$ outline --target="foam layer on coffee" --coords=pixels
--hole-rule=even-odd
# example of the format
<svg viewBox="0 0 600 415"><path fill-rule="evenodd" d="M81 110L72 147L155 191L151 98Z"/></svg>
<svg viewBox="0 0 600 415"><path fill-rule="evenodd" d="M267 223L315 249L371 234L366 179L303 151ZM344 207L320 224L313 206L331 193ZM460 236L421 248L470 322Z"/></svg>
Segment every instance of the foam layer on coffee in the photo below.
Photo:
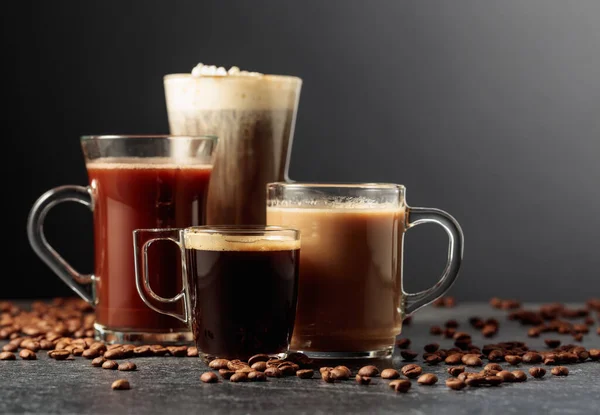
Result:
<svg viewBox="0 0 600 415"><path fill-rule="evenodd" d="M300 249L300 240L293 239L285 236L261 236L214 234L186 232L184 242L186 249L191 249L211 251L280 251Z"/></svg>
<svg viewBox="0 0 600 415"><path fill-rule="evenodd" d="M372 199L362 198L340 198L339 200L335 199L331 200L304 200L296 201L292 200L276 201L270 201L268 209L272 210L283 209L287 211L296 209L297 210L321 210L325 212L348 211L356 212L359 211L366 211L370 212L374 211L391 212L403 211L405 206L394 203L386 203L378 202Z"/></svg>
<svg viewBox="0 0 600 415"><path fill-rule="evenodd" d="M184 112L202 110L270 110L293 109L297 107L302 79L292 76L272 75L255 72L242 71L235 67L226 70L222 67L218 68L212 65L203 65L195 67L192 73L169 74L164 76L164 85L167 107L171 116L178 111Z"/></svg>
<svg viewBox="0 0 600 415"><path fill-rule="evenodd" d="M101 158L87 163L87 168L102 169L170 169L212 169L212 165L204 163L203 161L196 158L178 158L174 162L174 158L164 157L147 157L115 158L111 157L109 158Z"/></svg>

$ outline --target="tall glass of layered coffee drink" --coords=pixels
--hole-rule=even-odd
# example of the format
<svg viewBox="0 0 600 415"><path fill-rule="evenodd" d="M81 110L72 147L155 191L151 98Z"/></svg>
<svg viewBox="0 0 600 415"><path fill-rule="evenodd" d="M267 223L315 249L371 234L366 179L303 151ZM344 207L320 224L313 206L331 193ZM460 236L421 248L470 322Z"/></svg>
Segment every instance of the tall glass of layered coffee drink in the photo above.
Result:
<svg viewBox="0 0 600 415"><path fill-rule="evenodd" d="M163 77L169 126L171 134L194 134L199 133L215 135L220 139L212 174L207 207L207 225L235 224L265 224L265 213L264 202L267 183L274 181L288 181L287 173L294 129L302 82L301 78L242 71L235 67L228 69L198 64L191 73L170 74Z"/></svg>

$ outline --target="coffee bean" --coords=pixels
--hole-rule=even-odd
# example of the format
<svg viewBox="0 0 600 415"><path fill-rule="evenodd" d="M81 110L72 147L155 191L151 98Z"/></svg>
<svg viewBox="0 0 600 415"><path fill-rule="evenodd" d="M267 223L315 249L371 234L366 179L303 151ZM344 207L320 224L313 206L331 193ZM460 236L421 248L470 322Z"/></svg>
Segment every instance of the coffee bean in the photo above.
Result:
<svg viewBox="0 0 600 415"><path fill-rule="evenodd" d="M454 378L450 378L445 381L447 387L454 390L461 390L465 388L467 386L465 382L459 379Z"/></svg>
<svg viewBox="0 0 600 415"><path fill-rule="evenodd" d="M276 367L268 367L264 372L267 377L273 377L278 378L283 377L283 372L282 374L281 370Z"/></svg>
<svg viewBox="0 0 600 415"><path fill-rule="evenodd" d="M557 362L555 358L551 358L547 357L548 358L545 358L543 363L546 365L553 365L557 364Z"/></svg>
<svg viewBox="0 0 600 415"><path fill-rule="evenodd" d="M412 385L410 381L405 379L398 379L390 382L388 386L398 393L404 393L408 392Z"/></svg>
<svg viewBox="0 0 600 415"><path fill-rule="evenodd" d="M573 333L573 338L575 341L582 342L584 337L582 333L575 333L574 335Z"/></svg>
<svg viewBox="0 0 600 415"><path fill-rule="evenodd" d="M446 328L457 328L459 325L458 321L454 319L449 319L451 320L447 320L444 325L445 325Z"/></svg>
<svg viewBox="0 0 600 415"><path fill-rule="evenodd" d="M116 347L118 348L113 348L108 350L104 353L104 357L109 360L114 359L123 359L125 356L125 350L120 347Z"/></svg>
<svg viewBox="0 0 600 415"><path fill-rule="evenodd" d="M540 329L536 327L533 327L528 330L527 334L529 337L536 338L540 336L541 332L541 330Z"/></svg>
<svg viewBox="0 0 600 415"><path fill-rule="evenodd" d="M210 361L208 366L212 369L227 369L228 367L229 360L225 359L215 359L211 361Z"/></svg>
<svg viewBox="0 0 600 415"><path fill-rule="evenodd" d="M158 357L167 355L169 352L170 351L166 348L161 346L155 346L153 347L151 346L152 355Z"/></svg>
<svg viewBox="0 0 600 415"><path fill-rule="evenodd" d="M398 371L392 368L386 368L388 369L384 369L381 373L381 378L386 379L396 379L400 377L400 375Z"/></svg>
<svg viewBox="0 0 600 415"><path fill-rule="evenodd" d="M298 365L302 369L309 369L313 368L314 364L314 360L305 354L300 352L293 352L287 355L286 360L290 361Z"/></svg>
<svg viewBox="0 0 600 415"><path fill-rule="evenodd" d="M415 364L408 364L410 365L403 366L401 370L402 374L407 377L407 378L412 379L419 377L422 373L422 368L419 366Z"/></svg>
<svg viewBox="0 0 600 415"><path fill-rule="evenodd" d="M434 374L429 373L421 375L418 379L417 382L422 385L432 385L436 383L437 383L438 379L436 375Z"/></svg>
<svg viewBox="0 0 600 415"><path fill-rule="evenodd" d="M329 370L324 370L326 371L321 371L321 376L322 380L328 383L334 383L335 380L334 379L331 375L331 371Z"/></svg>
<svg viewBox="0 0 600 415"><path fill-rule="evenodd" d="M484 384L486 384L490 386L497 386L503 383L503 378L494 375L492 376L486 376L485 379Z"/></svg>
<svg viewBox="0 0 600 415"><path fill-rule="evenodd" d="M280 359L271 359L267 361L267 367L272 367L272 366L276 367L282 363L286 362L285 361Z"/></svg>
<svg viewBox="0 0 600 415"><path fill-rule="evenodd" d="M144 357L153 355L151 347L147 345L143 345L141 346L135 347L133 350L134 356L139 357Z"/></svg>
<svg viewBox="0 0 600 415"><path fill-rule="evenodd" d="M512 373L515 377L514 381L517 382L523 382L527 380L527 376L525 372L520 370L515 370L517 371L513 371Z"/></svg>
<svg viewBox="0 0 600 415"><path fill-rule="evenodd" d="M170 355L174 357L186 357L187 355L187 346L168 346L167 349L168 350Z"/></svg>
<svg viewBox="0 0 600 415"><path fill-rule="evenodd" d="M444 332L443 334L445 338L453 338L456 332L456 329L454 328L447 328Z"/></svg>
<svg viewBox="0 0 600 415"><path fill-rule="evenodd" d="M106 360L102 365L102 367L103 369L116 370L118 367L119 366L117 362L113 360Z"/></svg>
<svg viewBox="0 0 600 415"><path fill-rule="evenodd" d="M299 366L293 363L289 362L284 362L277 367L281 372L283 376L291 376L295 375L295 374L299 368Z"/></svg>
<svg viewBox="0 0 600 415"><path fill-rule="evenodd" d="M529 369L529 371L530 375L535 378L541 378L546 374L546 370L543 368L537 367L533 367Z"/></svg>
<svg viewBox="0 0 600 415"><path fill-rule="evenodd" d="M357 383L361 385L366 385L370 384L371 380L371 378L366 376L362 376L358 374L357 374L355 378Z"/></svg>
<svg viewBox="0 0 600 415"><path fill-rule="evenodd" d="M425 360L428 364L433 365L437 364L442 361L442 358L437 354L431 354L425 358Z"/></svg>
<svg viewBox="0 0 600 415"><path fill-rule="evenodd" d="M469 376L464 380L467 385L471 387L477 387L482 385L486 383L486 379L484 375L476 374L471 375L473 376Z"/></svg>
<svg viewBox="0 0 600 415"><path fill-rule="evenodd" d="M91 363L92 366L97 367L101 367L102 365L106 360L103 356L99 356L101 357L94 358Z"/></svg>
<svg viewBox="0 0 600 415"><path fill-rule="evenodd" d="M439 335L443 333L443 331L441 327L437 326L431 326L430 329L430 334L435 335Z"/></svg>
<svg viewBox="0 0 600 415"><path fill-rule="evenodd" d="M439 344L435 343L431 343L424 346L424 350L429 353L433 353L437 351L439 348Z"/></svg>
<svg viewBox="0 0 600 415"><path fill-rule="evenodd" d="M314 374L314 370L312 369L301 369L303 370L298 370L295 375L301 379L309 379L313 378Z"/></svg>
<svg viewBox="0 0 600 415"><path fill-rule="evenodd" d="M9 343L5 345L4 345L2 349L3 351L8 352L14 352L18 350L19 346L17 344L13 344Z"/></svg>
<svg viewBox="0 0 600 415"><path fill-rule="evenodd" d="M401 338L396 341L396 347L398 347L400 349L406 349L410 346L411 342L411 340L407 338Z"/></svg>
<svg viewBox="0 0 600 415"><path fill-rule="evenodd" d="M590 348L589 353L591 360L596 361L600 360L600 349L591 349Z"/></svg>
<svg viewBox="0 0 600 415"><path fill-rule="evenodd" d="M418 355L419 354L415 352L410 350L402 350L400 353L404 361L413 361Z"/></svg>
<svg viewBox="0 0 600 415"><path fill-rule="evenodd" d="M445 362L445 363L450 365L454 365L458 364L462 362L462 358L463 354L461 353L453 353L446 357Z"/></svg>
<svg viewBox="0 0 600 415"><path fill-rule="evenodd" d="M520 356L512 355L508 355L504 357L504 358L506 362L512 365L518 365L522 360Z"/></svg>
<svg viewBox="0 0 600 415"><path fill-rule="evenodd" d="M490 363L486 365L485 365L484 369L487 370L493 370L498 371L498 372L503 370L501 366L499 364L495 363Z"/></svg>
<svg viewBox="0 0 600 415"><path fill-rule="evenodd" d="M348 367L341 365L337 366L334 369L342 370L349 379L352 374L351 371Z"/></svg>
<svg viewBox="0 0 600 415"><path fill-rule="evenodd" d="M555 366L557 367L553 367L551 371L552 375L557 376L568 376L569 372L568 368L567 368L563 366Z"/></svg>
<svg viewBox="0 0 600 415"><path fill-rule="evenodd" d="M466 354L461 358L462 363L468 366L482 366L483 364L482 360L476 355L474 354Z"/></svg>
<svg viewBox="0 0 600 415"><path fill-rule="evenodd" d="M254 363L259 362L264 362L266 363L270 358L271 357L265 354L256 354L248 359L248 365L252 366Z"/></svg>
<svg viewBox="0 0 600 415"><path fill-rule="evenodd" d="M228 369L222 368L223 369L218 369L219 373L223 379L229 379L235 372Z"/></svg>
<svg viewBox="0 0 600 415"><path fill-rule="evenodd" d="M511 372L507 370L502 370L495 375L499 377L505 382L514 382L515 380L515 375Z"/></svg>
<svg viewBox="0 0 600 415"><path fill-rule="evenodd" d="M482 328L481 332L483 336L487 338L492 337L497 334L498 328L498 326L494 325L487 324Z"/></svg>
<svg viewBox="0 0 600 415"><path fill-rule="evenodd" d="M252 371L247 374L248 380L253 381L265 381L267 380L267 376L262 372L256 371Z"/></svg>
<svg viewBox="0 0 600 415"><path fill-rule="evenodd" d="M259 362L255 362L251 367L253 370L263 372L267 369L267 363L264 361L257 361Z"/></svg>
<svg viewBox="0 0 600 415"><path fill-rule="evenodd" d="M495 349L496 350L492 350L488 355L488 360L493 361L500 361L504 360L504 357L505 353L501 350Z"/></svg>
<svg viewBox="0 0 600 415"><path fill-rule="evenodd" d="M117 379L119 380L115 380L110 387L114 390L129 390L131 387L129 381L125 379Z"/></svg>
<svg viewBox="0 0 600 415"><path fill-rule="evenodd" d="M81 356L88 359L93 359L99 356L100 353L99 352L97 349L93 349L89 348L91 349L87 349L82 352Z"/></svg>
<svg viewBox="0 0 600 415"><path fill-rule="evenodd" d="M245 366L235 371L235 373L245 373L247 374L255 370L253 369L248 366Z"/></svg>
<svg viewBox="0 0 600 415"><path fill-rule="evenodd" d="M2 351L4 352L0 352L0 360L16 360L16 357L14 353L7 351Z"/></svg>
<svg viewBox="0 0 600 415"><path fill-rule="evenodd" d="M193 346L187 348L187 357L197 357L199 356L199 352L197 347Z"/></svg>
<svg viewBox="0 0 600 415"><path fill-rule="evenodd" d="M19 352L19 356L24 360L36 360L37 358L36 353L32 351L29 349L23 349Z"/></svg>
<svg viewBox="0 0 600 415"><path fill-rule="evenodd" d="M70 355L71 353L65 350L54 350L48 352L48 356L56 360L63 360L67 359Z"/></svg>
<svg viewBox="0 0 600 415"><path fill-rule="evenodd" d="M378 375L379 374L379 370L376 366L371 365L365 366L359 369L358 374L358 375L366 377L374 377Z"/></svg>
<svg viewBox="0 0 600 415"><path fill-rule="evenodd" d="M136 364L131 362L126 362L118 365L118 370L121 371L135 371L137 368Z"/></svg>
<svg viewBox="0 0 600 415"><path fill-rule="evenodd" d="M216 383L218 382L218 378L216 374L213 372L205 372L200 376L200 380L204 383Z"/></svg>
<svg viewBox="0 0 600 415"><path fill-rule="evenodd" d="M463 366L454 366L448 368L447 371L451 376L457 376L465 371L465 367Z"/></svg>
<svg viewBox="0 0 600 415"><path fill-rule="evenodd" d="M51 350L54 348L54 344L50 341L45 339L41 339L40 342L40 349L45 350Z"/></svg>
<svg viewBox="0 0 600 415"><path fill-rule="evenodd" d="M228 369L231 370L236 371L245 367L249 367L248 364L237 359L235 360L228 361L227 366Z"/></svg>
<svg viewBox="0 0 600 415"><path fill-rule="evenodd" d="M536 352L526 352L522 357L523 364L524 363L528 363L535 364L539 363L543 361L542 355Z"/></svg>
<svg viewBox="0 0 600 415"><path fill-rule="evenodd" d="M557 339L544 339L545 342L548 347L553 348L559 347L561 343L561 341Z"/></svg>
<svg viewBox="0 0 600 415"><path fill-rule="evenodd" d="M335 380L348 380L349 378L348 373L342 369L334 368L334 369L330 371L330 376Z"/></svg>
<svg viewBox="0 0 600 415"><path fill-rule="evenodd" d="M320 367L319 369L320 373L322 373L326 371L330 371L333 370L333 367Z"/></svg>
<svg viewBox="0 0 600 415"><path fill-rule="evenodd" d="M246 373L242 373L236 372L229 378L229 381L235 383L241 382L245 382L248 380L248 376Z"/></svg>
<svg viewBox="0 0 600 415"><path fill-rule="evenodd" d="M456 341L466 342L471 343L471 335L465 332L456 332L453 338Z"/></svg>

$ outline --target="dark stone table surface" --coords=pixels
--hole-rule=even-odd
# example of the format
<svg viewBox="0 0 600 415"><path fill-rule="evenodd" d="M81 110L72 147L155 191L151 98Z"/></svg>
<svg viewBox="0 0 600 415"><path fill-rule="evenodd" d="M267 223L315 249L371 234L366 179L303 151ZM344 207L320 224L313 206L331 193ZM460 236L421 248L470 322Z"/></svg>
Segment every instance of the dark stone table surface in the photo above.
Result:
<svg viewBox="0 0 600 415"><path fill-rule="evenodd" d="M564 379L547 374L541 381L529 377L527 382L507 384L491 388L467 388L459 392L445 387L447 365L428 366L418 359L425 372L438 374L439 382L433 386L420 386L415 381L407 394L398 394L387 386L388 381L376 377L369 386L360 386L353 380L328 384L319 379L303 380L293 377L254 383L232 383L204 384L199 381L199 375L208 368L198 358L154 357L133 359L139 369L134 372L113 371L92 367L89 360L79 357L71 361L56 361L48 358L41 350L36 361L0 361L0 413L5 414L226 414L333 414L450 414L545 414L549 415L600 414L600 361L569 365L570 375ZM532 348L544 349L543 337L527 338L525 327L506 319L506 312L493 309L488 304L459 304L453 308L437 308L430 305L416 313L402 335L412 340L411 350L422 352L425 344L438 341L443 349L452 347L452 341L429 333L430 325L442 325L448 319L457 319L461 327L472 334L475 345L511 340L524 340ZM498 336L486 340L469 326L468 318L474 315L498 318L501 324ZM117 378L129 378L132 390L113 391L110 384ZM588 348L600 348L600 338L594 331L586 336L581 344ZM376 363L381 367L393 365L399 368L404 364L396 352L393 361ZM571 336L553 334L549 337L561 338L564 343L572 343ZM525 372L530 366L521 365Z"/></svg>

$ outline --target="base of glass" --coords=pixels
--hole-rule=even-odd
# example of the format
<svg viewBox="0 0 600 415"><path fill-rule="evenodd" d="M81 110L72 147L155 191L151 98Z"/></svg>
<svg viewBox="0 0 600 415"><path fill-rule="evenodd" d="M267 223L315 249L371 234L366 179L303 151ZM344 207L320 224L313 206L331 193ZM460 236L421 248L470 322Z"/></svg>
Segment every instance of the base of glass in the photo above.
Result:
<svg viewBox="0 0 600 415"><path fill-rule="evenodd" d="M248 360L248 358L237 356L233 356L210 354L199 351L199 356L207 365L211 361L215 359L225 359L229 360L238 359L246 361ZM277 359L285 359L289 353L277 353L275 354L267 354L270 358Z"/></svg>
<svg viewBox="0 0 600 415"><path fill-rule="evenodd" d="M114 343L140 344L183 345L193 345L193 336L191 331L169 332L152 332L130 331L119 331L110 329L95 322L94 327L96 340L111 344Z"/></svg>
<svg viewBox="0 0 600 415"><path fill-rule="evenodd" d="M393 345L388 348L382 349L381 350L354 352L345 352L341 351L337 352L323 352L304 350L290 350L290 353L295 352L302 353L314 360L350 360L373 359L384 359L391 358L393 353Z"/></svg>

